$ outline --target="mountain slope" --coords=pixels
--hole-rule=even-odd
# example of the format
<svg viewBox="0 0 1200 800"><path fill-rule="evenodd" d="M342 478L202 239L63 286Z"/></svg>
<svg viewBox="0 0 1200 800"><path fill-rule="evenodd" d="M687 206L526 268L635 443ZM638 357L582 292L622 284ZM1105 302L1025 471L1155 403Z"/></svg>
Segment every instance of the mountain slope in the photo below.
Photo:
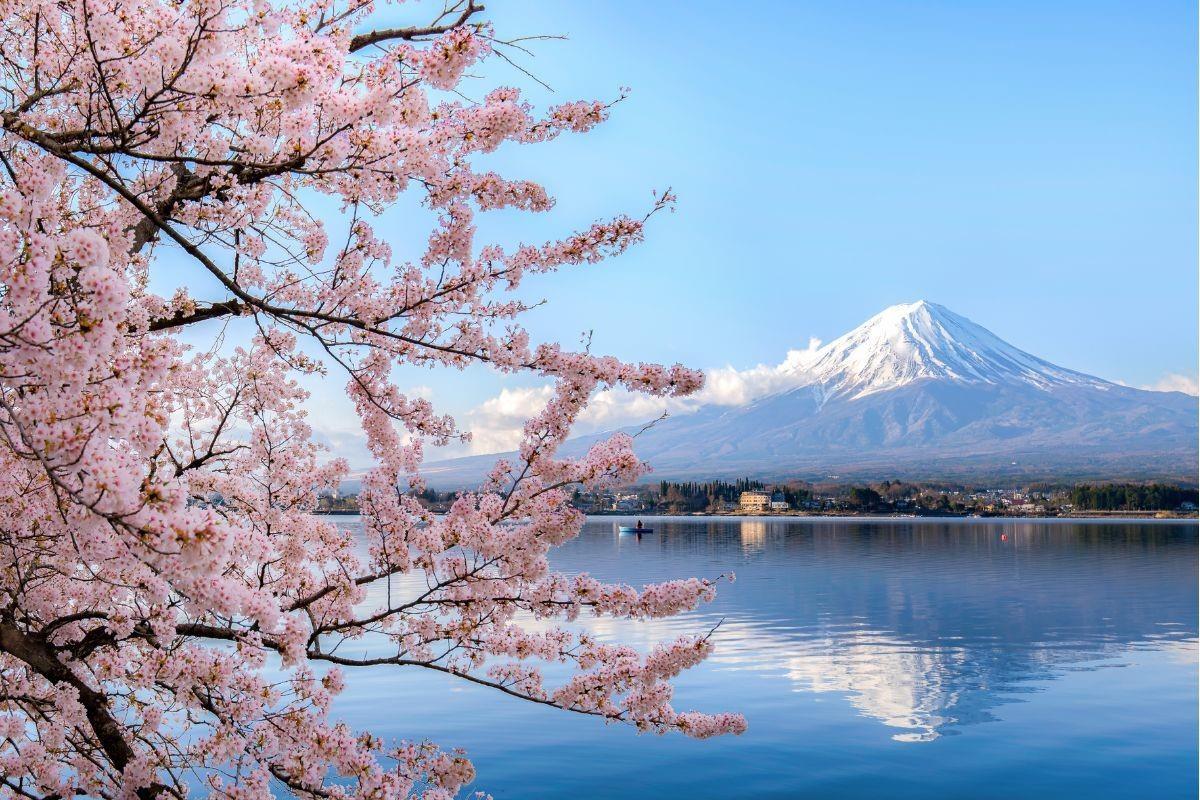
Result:
<svg viewBox="0 0 1200 800"><path fill-rule="evenodd" d="M924 301L891 307L818 350L795 371L794 387L736 408L711 406L666 420L637 437L637 452L655 466L655 477L698 478L743 476L820 478L828 476L981 479L989 478L1064 479L1166 478L1196 480L1198 399L1181 393L1151 392L1122 386L1055 365L1013 347L979 325L940 306ZM442 485L467 485L478 479L494 456L467 458L431 465L431 482ZM564 453L581 454L599 435L568 441Z"/></svg>
<svg viewBox="0 0 1200 800"><path fill-rule="evenodd" d="M889 307L859 327L819 349L806 369L823 398L857 398L881 391L893 390L918 381L929 380L973 384L1020 384L1043 389L1058 386L1084 385L1102 388L1113 384L1056 366L1013 347L984 328L936 304L922 301Z"/></svg>

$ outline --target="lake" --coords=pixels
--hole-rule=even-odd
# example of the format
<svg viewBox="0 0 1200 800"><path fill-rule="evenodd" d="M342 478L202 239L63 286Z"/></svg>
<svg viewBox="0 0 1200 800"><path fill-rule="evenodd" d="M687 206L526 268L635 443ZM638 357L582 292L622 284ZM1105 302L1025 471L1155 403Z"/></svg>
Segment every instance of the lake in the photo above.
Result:
<svg viewBox="0 0 1200 800"><path fill-rule="evenodd" d="M747 734L705 741L654 735L527 703L446 676L419 671L377 668L349 673L349 687L335 704L336 715L386 738L424 739L465 749L479 772L474 789L502 798L973 797L1195 798L1197 790L1197 522L1016 520L646 518L655 532L638 537L616 533L616 524L630 519L591 518L581 536L556 552L557 568L636 585L676 577L736 572L736 583L722 583L717 601L683 617L649 623L581 620L595 635L644 647L686 632L703 632L721 620L713 658L677 679L676 708L742 711L750 724ZM341 518L338 523L354 528L358 518Z"/></svg>

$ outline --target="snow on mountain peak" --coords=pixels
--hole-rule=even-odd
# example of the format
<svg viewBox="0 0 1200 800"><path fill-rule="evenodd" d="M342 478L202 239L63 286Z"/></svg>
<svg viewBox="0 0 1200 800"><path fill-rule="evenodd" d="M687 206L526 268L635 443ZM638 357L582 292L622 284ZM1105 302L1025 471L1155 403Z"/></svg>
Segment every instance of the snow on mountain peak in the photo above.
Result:
<svg viewBox="0 0 1200 800"><path fill-rule="evenodd" d="M806 382L826 398L837 396L859 397L921 380L932 379L965 383L1021 383L1043 388L1065 384L1084 384L1106 388L1107 382L1057 366L1009 345L988 330L938 304L921 300L889 307L846 334L820 348L805 365Z"/></svg>

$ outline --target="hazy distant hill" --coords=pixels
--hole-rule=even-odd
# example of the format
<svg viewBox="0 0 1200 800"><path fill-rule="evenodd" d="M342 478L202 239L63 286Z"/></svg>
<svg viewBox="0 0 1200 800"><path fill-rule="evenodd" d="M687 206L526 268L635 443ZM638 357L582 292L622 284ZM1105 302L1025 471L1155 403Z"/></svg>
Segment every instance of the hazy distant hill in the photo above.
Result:
<svg viewBox="0 0 1200 800"><path fill-rule="evenodd" d="M1056 479L1163 478L1196 480L1198 398L1176 392L1154 392L1130 388L1057 366L1015 348L982 327L938 305L923 301L891 307L817 351L798 376L798 386L740 407L704 407L694 413L672 417L638 437L637 453L654 465L656 478L761 477L888 477L973 479L1004 478ZM430 483L439 486L469 485L478 481L496 456L479 456L429 464ZM563 452L579 453L599 437L593 435L569 441Z"/></svg>

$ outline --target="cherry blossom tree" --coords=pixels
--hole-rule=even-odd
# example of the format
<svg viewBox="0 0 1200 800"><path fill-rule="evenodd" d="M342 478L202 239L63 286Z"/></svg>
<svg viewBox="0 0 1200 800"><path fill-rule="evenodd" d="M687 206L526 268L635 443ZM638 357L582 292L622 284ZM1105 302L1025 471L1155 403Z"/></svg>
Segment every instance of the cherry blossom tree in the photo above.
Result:
<svg viewBox="0 0 1200 800"><path fill-rule="evenodd" d="M425 26L381 27L370 0L0 0L0 554L0 798L177 798L196 790L231 797L446 797L475 778L466 757L421 741L387 742L337 721L330 703L359 667L434 671L524 700L647 730L705 737L744 729L740 716L675 711L669 680L711 652L709 635L681 638L645 653L592 638L571 623L582 614L637 620L677 614L713 597L714 581L694 578L637 588L553 572L547 554L579 533L583 519L567 502L574 488L633 480L645 470L626 436L614 436L575 461L555 455L591 394L612 386L660 395L685 395L701 385L698 373L534 344L518 322L528 307L512 293L528 275L599 262L641 240L646 218L673 201L664 193L639 217L618 216L553 241L510 247L476 241L475 215L496 208L543 212L554 202L543 187L478 166L501 143L531 144L586 131L606 119L610 103L569 102L540 112L509 87L469 100L463 71L504 49L476 0L453 0ZM424 449L464 437L451 418L397 388L393 370L404 364L461 369L473 363L553 381L554 398L526 424L518 460L498 463L485 484L436 517L417 502ZM366 544L313 512L318 491L339 485L347 466L314 444L300 380L316 372L346 383L373 459L361 493ZM438 215L418 261L396 259L371 222L409 191ZM313 205L323 197L350 222L334 244ZM420 590L368 596L368 589L395 578ZM229 325L253 332L236 348L221 338ZM213 337L211 347L185 347L184 331ZM548 663L569 676L548 686L539 669ZM362 658L341 643L372 642ZM196 289L156 295L162 283Z"/></svg>

